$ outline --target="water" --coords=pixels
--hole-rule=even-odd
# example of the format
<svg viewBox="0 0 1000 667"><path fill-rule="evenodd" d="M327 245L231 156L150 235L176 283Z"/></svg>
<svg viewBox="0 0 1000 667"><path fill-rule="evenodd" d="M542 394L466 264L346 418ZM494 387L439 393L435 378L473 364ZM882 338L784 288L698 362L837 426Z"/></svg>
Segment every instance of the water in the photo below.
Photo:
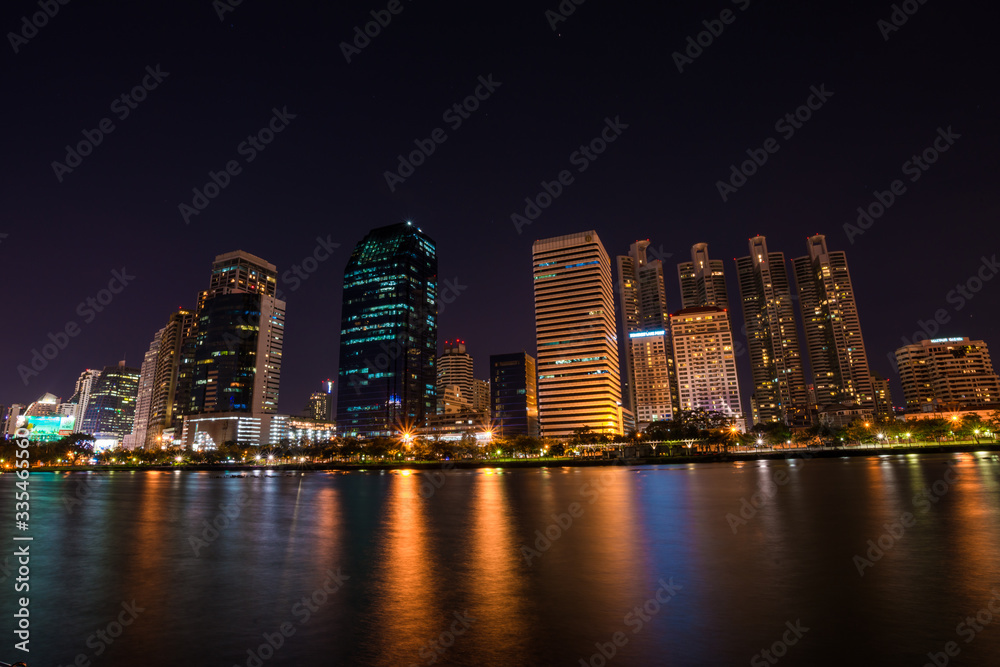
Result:
<svg viewBox="0 0 1000 667"><path fill-rule="evenodd" d="M202 472L43 473L32 475L31 653L25 657L4 641L0 660L26 659L31 667L62 665L443 665L773 665L759 651L784 665L923 665L955 641L948 665L995 665L1000 652L1000 613L991 625L958 626L987 606L1000 589L1000 462L985 453L674 466L443 471L436 477L415 473L273 473L267 478L221 478ZM855 559L881 537L885 554L859 566ZM12 527L14 501L8 493L0 505L0 525ZM4 595L4 636L10 638L15 594ZM749 501L763 483L769 492L758 496L738 523L742 499ZM215 540L204 521L223 526ZM912 512L910 527L890 525ZM914 497L929 486L931 495L914 503ZM220 503L235 517L220 519ZM12 490L12 474L1 479Z"/></svg>

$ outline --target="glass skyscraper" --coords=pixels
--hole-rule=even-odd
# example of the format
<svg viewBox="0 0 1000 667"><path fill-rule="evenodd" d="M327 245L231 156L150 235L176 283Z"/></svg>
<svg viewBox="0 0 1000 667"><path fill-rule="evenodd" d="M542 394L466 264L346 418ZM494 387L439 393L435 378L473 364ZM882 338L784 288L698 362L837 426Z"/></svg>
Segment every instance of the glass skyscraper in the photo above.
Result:
<svg viewBox="0 0 1000 667"><path fill-rule="evenodd" d="M140 369L125 366L123 361L119 365L105 367L90 393L80 432L94 435L113 436L121 440L124 436L132 431L140 376Z"/></svg>
<svg viewBox="0 0 1000 667"><path fill-rule="evenodd" d="M340 435L370 437L393 435L402 429L423 426L426 419L435 413L436 400L437 306L437 260L435 242L417 227L408 222L374 229L356 245L345 270L343 294L339 366L340 386L337 405L337 428Z"/></svg>

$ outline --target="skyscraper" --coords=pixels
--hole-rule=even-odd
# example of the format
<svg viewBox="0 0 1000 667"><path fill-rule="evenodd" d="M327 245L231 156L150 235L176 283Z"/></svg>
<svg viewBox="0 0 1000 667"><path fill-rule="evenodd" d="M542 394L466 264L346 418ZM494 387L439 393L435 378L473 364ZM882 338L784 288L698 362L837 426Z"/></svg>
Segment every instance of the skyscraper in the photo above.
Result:
<svg viewBox="0 0 1000 667"><path fill-rule="evenodd" d="M620 435L623 426L617 340L610 259L595 231L579 233L536 241L533 245L533 266L538 378L539 410L542 435L552 437L569 437L578 428L588 427L595 432Z"/></svg>
<svg viewBox="0 0 1000 667"><path fill-rule="evenodd" d="M742 426L744 421L732 335L728 314L725 309L713 306L704 306L684 309L672 315L671 320L680 399L679 403L680 409L715 411L723 413L732 419L733 423Z"/></svg>
<svg viewBox="0 0 1000 667"><path fill-rule="evenodd" d="M120 440L132 430L136 404L140 372L137 368L127 367L123 361L117 365L105 367L91 391L86 411L80 431L94 436L113 437Z"/></svg>
<svg viewBox="0 0 1000 667"><path fill-rule="evenodd" d="M174 430L180 425L182 416L190 412L194 376L195 316L193 311L178 308L170 317L162 332L157 358L145 446L150 449L172 444Z"/></svg>
<svg viewBox="0 0 1000 667"><path fill-rule="evenodd" d="M81 374L76 382L74 394L71 398L69 402L77 405L73 414L74 420L74 430L77 432L82 432L82 426L84 417L92 390L102 371L95 369L86 369Z"/></svg>
<svg viewBox="0 0 1000 667"><path fill-rule="evenodd" d="M995 409L1000 407L1000 380L994 369L985 341L966 338L953 337L927 340L901 347L895 351L907 412L971 409Z"/></svg>
<svg viewBox="0 0 1000 667"><path fill-rule="evenodd" d="M807 240L808 255L793 260L806 341L818 402L821 406L835 403L860 406L867 409L874 409L870 371L860 325L855 295L844 251L829 251L824 235L815 235Z"/></svg>
<svg viewBox="0 0 1000 667"><path fill-rule="evenodd" d="M895 409L893 405L893 399L888 380L884 378L878 373L873 372L871 377L873 389L874 413L875 419L882 422L889 422L895 420Z"/></svg>
<svg viewBox="0 0 1000 667"><path fill-rule="evenodd" d="M373 229L355 247L345 269L342 306L337 421L339 434L362 436L394 435L401 428L422 426L427 417L435 413L437 329L437 257L434 241L410 222Z"/></svg>
<svg viewBox="0 0 1000 667"><path fill-rule="evenodd" d="M679 263L678 270L682 299L682 309L706 306L716 306L725 309L729 308L727 287L725 282L724 261L709 259L707 243L698 243L691 247L691 261Z"/></svg>
<svg viewBox="0 0 1000 667"><path fill-rule="evenodd" d="M625 375L623 379L624 403L630 407L640 425L672 418L678 399L669 320L661 260L649 260L646 251L650 240L633 242L628 256L618 256L619 286Z"/></svg>
<svg viewBox="0 0 1000 667"><path fill-rule="evenodd" d="M311 393L306 410L306 416L316 421L329 422L333 420L333 412L332 395L333 381L328 379L322 383L324 387L322 391Z"/></svg>
<svg viewBox="0 0 1000 667"><path fill-rule="evenodd" d="M799 340L789 280L783 252L768 252L765 236L756 236L749 240L750 256L736 259L753 380L755 403L759 422L782 422L792 425L805 425L811 421Z"/></svg>
<svg viewBox="0 0 1000 667"><path fill-rule="evenodd" d="M215 257L209 290L200 292L195 326L194 365L191 413L226 412L274 413L277 409L284 334L285 302L275 298L277 271L275 266L252 254L240 250Z"/></svg>
<svg viewBox="0 0 1000 667"><path fill-rule="evenodd" d="M465 341L457 340L445 341L444 352L437 360L437 378L436 385L438 413L454 413L473 409L475 398L473 371L473 359L466 351Z"/></svg>
<svg viewBox="0 0 1000 667"><path fill-rule="evenodd" d="M492 420L497 433L502 436L517 435L526 435L535 437L539 436L536 368L535 359L524 352L490 356L491 379L490 384Z"/></svg>
<svg viewBox="0 0 1000 667"><path fill-rule="evenodd" d="M128 449L140 448L145 446L154 388L157 363L161 341L165 328L161 328L154 336L140 368L140 375L132 431L123 437L123 448Z"/></svg>

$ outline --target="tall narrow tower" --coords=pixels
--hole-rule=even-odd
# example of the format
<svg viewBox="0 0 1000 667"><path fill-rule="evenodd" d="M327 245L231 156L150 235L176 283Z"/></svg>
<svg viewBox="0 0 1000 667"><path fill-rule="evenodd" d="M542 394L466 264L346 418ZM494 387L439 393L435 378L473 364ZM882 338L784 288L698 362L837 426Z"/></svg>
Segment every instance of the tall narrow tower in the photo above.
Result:
<svg viewBox="0 0 1000 667"><path fill-rule="evenodd" d="M620 434L622 430L621 390L618 361L618 352L610 259L595 231L579 233L536 241L533 245L533 265L539 406L542 436L569 437L576 428L588 427L597 433Z"/></svg>
<svg viewBox="0 0 1000 667"><path fill-rule="evenodd" d="M807 240L808 255L793 260L806 340L818 404L853 404L874 409L871 375L860 325L854 291L844 251L828 251L825 236L816 234Z"/></svg>
<svg viewBox="0 0 1000 667"><path fill-rule="evenodd" d="M628 256L618 256L619 286L625 368L623 384L625 402L635 414L636 420L640 425L672 418L678 402L678 394L662 265L661 260L649 260L646 251L651 241L646 240L633 243Z"/></svg>
<svg viewBox="0 0 1000 667"><path fill-rule="evenodd" d="M434 241L417 227L408 222L374 229L356 245L345 270L341 327L337 421L338 433L351 436L392 436L402 428L420 426L436 411L437 283L438 263Z"/></svg>
<svg viewBox="0 0 1000 667"><path fill-rule="evenodd" d="M750 255L736 260L748 342L754 389L754 403L757 409L757 419L761 422L783 422L793 426L809 424L810 415L798 334L787 271L783 252L769 253L765 237L757 236L749 240Z"/></svg>

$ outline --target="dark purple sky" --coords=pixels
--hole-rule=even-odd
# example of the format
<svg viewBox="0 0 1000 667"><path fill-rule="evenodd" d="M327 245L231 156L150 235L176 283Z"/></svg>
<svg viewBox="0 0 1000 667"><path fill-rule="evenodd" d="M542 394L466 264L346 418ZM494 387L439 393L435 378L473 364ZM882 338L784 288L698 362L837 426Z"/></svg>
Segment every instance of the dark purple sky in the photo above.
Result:
<svg viewBox="0 0 1000 667"><path fill-rule="evenodd" d="M313 253L319 235L341 247L297 288L284 282L289 309L280 409L297 413L322 379L335 377L342 273L351 248L369 228L411 219L438 242L441 279L464 287L441 315L440 339L463 337L484 378L489 354L534 349L529 250L534 239L596 228L611 255L624 253L635 238L647 238L670 254L667 289L672 309L680 304L674 263L687 259L691 243L706 241L714 257L726 259L731 295L737 294L732 258L746 253L746 238L759 233L790 258L804 254L807 234L825 233L832 249L847 249L872 368L888 374L887 354L941 308L949 320L939 334L995 339L1000 280L989 282L969 300L948 292L974 276L999 249L995 24L983 2L928 2L885 39L877 23L893 13L890 2L785 3L739 0L683 4L585 2L553 31L545 14L559 1L487 4L410 2L348 64L339 46L387 2L269 3L247 0L220 19L211 2L69 3L14 51L9 34L2 49L5 133L0 261L7 316L0 352L0 404L32 401L47 390L67 399L80 370L126 359L137 366L153 334L177 306L192 307L216 254L240 248L263 256L284 272ZM715 183L772 136L781 148L724 203ZM509 217L567 168L575 180L531 225L517 233ZM898 178L907 189L875 224L850 242L842 227ZM391 193L383 173L440 127L448 139ZM16 369L69 323L80 325L79 334L25 387ZM178 208L232 159L242 171L187 225ZM961 137L914 183L902 165L948 127ZM59 182L52 165L107 117L115 128ZM608 116L629 126L582 174L570 154L599 135ZM680 74L672 55L725 10L731 22ZM456 130L442 114L490 75L501 85ZM823 84L833 95L789 138L774 125ZM296 116L250 163L239 144L268 124L276 107ZM91 322L76 307L99 293L122 266L135 278ZM4 33L19 32L38 4L19 0L4 4L0 18ZM168 73L133 110L113 101L147 79L147 66Z"/></svg>

